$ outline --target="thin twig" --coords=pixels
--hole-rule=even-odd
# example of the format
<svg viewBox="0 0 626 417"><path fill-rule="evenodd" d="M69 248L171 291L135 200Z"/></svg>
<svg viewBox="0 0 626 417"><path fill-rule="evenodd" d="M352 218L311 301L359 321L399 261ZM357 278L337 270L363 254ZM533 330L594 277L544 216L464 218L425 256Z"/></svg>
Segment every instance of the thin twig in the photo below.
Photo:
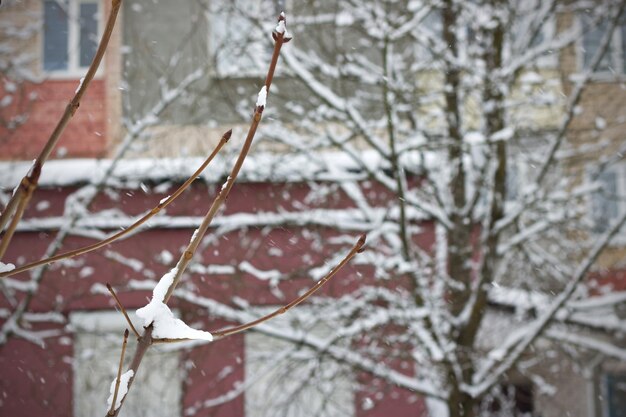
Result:
<svg viewBox="0 0 626 417"><path fill-rule="evenodd" d="M187 76L178 84L174 90L169 89L162 92L163 98L148 111L146 116L131 125L124 139L113 156L105 171L95 183L86 187L95 187L95 192L89 194L81 203L82 207L89 208L98 194L102 191L108 180L116 169L119 162L129 150L134 141L139 138L147 127L155 122L147 120L156 120L172 104L175 99L188 90L191 85L199 80L204 72L197 70ZM11 316L0 330L0 340L15 333L15 328L9 323L20 323L23 315L28 309L45 275L47 265L32 271L31 282L25 296L19 303ZM67 220L58 231L54 240L48 247L44 257L50 257L60 250L62 244L83 214L79 212L68 213Z"/></svg>
<svg viewBox="0 0 626 417"><path fill-rule="evenodd" d="M15 212L16 206L19 200L13 196L19 192L19 189L22 185L25 177L20 184L16 187L12 196L9 201L5 207L3 212L0 215L0 232L4 229L11 216L11 214Z"/></svg>
<svg viewBox="0 0 626 417"><path fill-rule="evenodd" d="M6 232L2 237L2 240L0 240L0 260L6 252L19 223L21 219L21 215L18 217L17 213L23 213L32 195L26 191L23 197L18 200L16 205L16 215L12 217ZM20 185L19 189L34 190L33 182L23 180Z"/></svg>
<svg viewBox="0 0 626 417"><path fill-rule="evenodd" d="M123 306L117 295L110 284L108 283L107 282L106 286L109 291L116 302L120 310L129 324L129 326L137 338L142 337L140 335L134 326L130 318L127 313L126 309Z"/></svg>
<svg viewBox="0 0 626 417"><path fill-rule="evenodd" d="M320 280L316 284L303 294L288 304L279 308L273 312L262 317L247 323L211 333L215 339L219 339L247 330L286 312L304 301L321 288L325 284L340 270L358 253L362 252L367 237L363 233L347 255L343 258L341 262L333 268Z"/></svg>
<svg viewBox="0 0 626 417"><path fill-rule="evenodd" d="M224 133L219 142L211 154L193 174L171 195L161 202L137 221L127 228L101 241L73 250L54 256L43 259L21 266L10 271L0 272L0 278L2 278L65 259L71 258L77 256L99 249L116 241L126 236L144 224L166 207L182 194L210 163L230 138L232 133L232 129Z"/></svg>
<svg viewBox="0 0 626 417"><path fill-rule="evenodd" d="M363 234L344 258L312 287L300 296L287 304L264 316L247 323L240 325L216 331L209 332L213 335L214 340L221 339L228 336L245 331L271 319L277 316L285 313L294 307L303 302L316 292L332 278L358 253L362 252L367 236ZM161 339L153 339L153 343L174 343L191 340L193 339L173 339L163 338Z"/></svg>
<svg viewBox="0 0 626 417"><path fill-rule="evenodd" d="M126 348L129 334L129 332L127 328L124 333L124 337L123 342L120 358L118 370L116 382L111 407L108 413L109 417L115 415L115 412L118 393L121 380L121 376L124 358Z"/></svg>
<svg viewBox="0 0 626 417"><path fill-rule="evenodd" d="M109 42L121 4L121 0L112 0L111 8L106 26L94 57L85 76L82 80L74 96L67 105L64 113L38 156L33 163L33 167L23 179L19 187L13 195L5 210L0 216L0 224L3 228L7 223L9 218L13 215L13 220L0 242L0 259L3 257L14 233L16 227L23 215L28 202L37 186L41 169L59 140L68 123L79 107L80 101L87 90L98 69ZM16 204L11 201L15 199L21 203Z"/></svg>
<svg viewBox="0 0 626 417"><path fill-rule="evenodd" d="M623 213L619 219L602 235L596 239L595 243L585 259L579 263L571 279L564 288L545 309L541 316L529 324L527 332L514 343L497 348L499 351L498 355L487 355L493 359L479 372L474 375L474 385L468 386L466 391L475 397L482 395L499 382L499 377L507 372L517 363L524 352L537 338L541 336L556 315L571 298L592 267L609 244L626 223L626 213Z"/></svg>

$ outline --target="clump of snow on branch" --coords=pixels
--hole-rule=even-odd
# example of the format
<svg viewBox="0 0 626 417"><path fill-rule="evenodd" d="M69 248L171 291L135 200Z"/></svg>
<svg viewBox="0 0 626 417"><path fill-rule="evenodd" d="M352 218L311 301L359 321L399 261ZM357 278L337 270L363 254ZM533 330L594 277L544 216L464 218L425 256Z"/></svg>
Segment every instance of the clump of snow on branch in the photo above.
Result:
<svg viewBox="0 0 626 417"><path fill-rule="evenodd" d="M275 32L280 33L285 33L286 31L286 27L284 17L284 13L281 13L281 15L283 18L283 19L279 21L275 29Z"/></svg>
<svg viewBox="0 0 626 417"><path fill-rule="evenodd" d="M267 90L266 86L263 86L259 92L258 95L256 103L257 108L258 107L265 107L266 105L267 94Z"/></svg>
<svg viewBox="0 0 626 417"><path fill-rule="evenodd" d="M0 262L0 272L8 272L13 270L14 268L15 270L15 265L10 263L6 263Z"/></svg>
<svg viewBox="0 0 626 417"><path fill-rule="evenodd" d="M124 399L128 391L128 385L130 380L134 375L134 370L129 370L120 376L120 383L115 405L114 410L117 410L121 405L122 400ZM107 409L111 410L111 405L113 401L117 379L116 377L111 384L110 391L110 395L107 401Z"/></svg>
<svg viewBox="0 0 626 417"><path fill-rule="evenodd" d="M84 83L85 77L81 77L78 85L75 91L75 93L78 93L82 87L83 83Z"/></svg>
<svg viewBox="0 0 626 417"><path fill-rule="evenodd" d="M174 314L164 302L168 289L172 284L178 269L175 267L163 276L159 281L153 290L153 295L151 301L145 306L136 311L137 316L143 320L144 327L153 324L153 331L152 336L157 339L195 339L212 341L213 337L209 332L193 329L181 320L174 317Z"/></svg>

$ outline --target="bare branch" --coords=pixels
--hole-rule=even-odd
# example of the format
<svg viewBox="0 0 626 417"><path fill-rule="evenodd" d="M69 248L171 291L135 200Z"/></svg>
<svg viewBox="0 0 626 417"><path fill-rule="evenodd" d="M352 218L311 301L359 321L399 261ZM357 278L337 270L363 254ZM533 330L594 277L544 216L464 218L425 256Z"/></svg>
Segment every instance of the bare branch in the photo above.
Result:
<svg viewBox="0 0 626 417"><path fill-rule="evenodd" d="M123 365L124 358L129 332L127 328L124 333L123 343L120 357L118 370L112 402L111 407L108 413L109 417L115 415L115 411L116 407L115 407L117 400L121 378L122 369Z"/></svg>
<svg viewBox="0 0 626 417"><path fill-rule="evenodd" d="M26 206L37 186L39 175L44 164L60 138L68 123L78 109L80 102L96 73L106 50L114 27L121 4L121 0L113 0L106 26L94 57L85 76L78 87L74 96L66 107L65 111L34 163L33 168L23 179L20 186L11 198L21 202L17 204L9 203L0 217L0 232L9 219L12 214L14 219L2 238L0 245L0 259L4 256L15 230L24 213ZM15 213L10 212L14 209Z"/></svg>
<svg viewBox="0 0 626 417"><path fill-rule="evenodd" d="M210 207L204 218L202 223L193 236L189 244L176 265L176 275L164 298L163 302L167 303L193 256L195 252L217 212L226 200L231 190L251 147L256 131L261 120L266 101L272 82L276 66L282 45L292 39L285 37L285 32L273 32L275 43L274 49L264 85L260 92L255 108L252 120L245 140L238 157L226 181ZM280 15L279 22L284 20L284 16Z"/></svg>
<svg viewBox="0 0 626 417"><path fill-rule="evenodd" d="M211 332L216 340L247 330L271 319L277 316L285 313L308 298L317 291L353 258L358 253L362 252L366 239L366 235L362 235L346 256L342 260L341 262L329 271L327 275L320 280L311 288L299 297L288 304L278 309L273 312L253 321L237 326L214 332Z"/></svg>
<svg viewBox="0 0 626 417"><path fill-rule="evenodd" d="M140 335L134 326L130 318L127 313L126 309L123 306L117 295L110 284L108 283L105 285L115 300L120 310L124 316L131 329L138 339Z"/></svg>
<svg viewBox="0 0 626 417"><path fill-rule="evenodd" d="M613 238L626 223L626 212L613 225L608 231L598 238L593 248L584 261L580 263L571 280L542 316L532 323L526 334L516 343L509 345L502 354L495 355L503 359L485 367L483 371L476 373L475 385L467 387L466 392L476 398L486 392L498 382L501 375L513 367L525 351L543 332L550 323L556 314L570 299L581 282L587 275L587 273Z"/></svg>
<svg viewBox="0 0 626 417"><path fill-rule="evenodd" d="M281 13L278 19L279 24L277 28L281 28L283 30L275 30L272 34L275 44L273 53L263 89L259 93L252 120L247 136L237 159L226 182L222 187L205 216L201 225L194 234L187 248L183 253L176 266L176 273L163 298L163 303L167 303L195 252L218 210L225 201L240 171L249 150L262 116L266 101L267 95L270 89L281 48L283 44L289 42L291 38L285 27L285 16ZM152 336L153 325L151 324L146 327L143 335L139 338L139 342L132 361L130 369L136 374L146 352L155 340ZM116 416L121 408L121 404L119 408L114 410L112 415ZM133 385L134 377L129 380L128 389Z"/></svg>
<svg viewBox="0 0 626 417"><path fill-rule="evenodd" d="M161 202L146 214L127 228L107 238L93 244L34 262L22 266L9 271L0 273L0 278L12 275L55 262L66 259L85 254L108 245L126 236L140 227L166 207L182 194L210 163L222 148L228 141L232 133L232 129L224 133L219 142L211 154L201 165L176 191Z"/></svg>

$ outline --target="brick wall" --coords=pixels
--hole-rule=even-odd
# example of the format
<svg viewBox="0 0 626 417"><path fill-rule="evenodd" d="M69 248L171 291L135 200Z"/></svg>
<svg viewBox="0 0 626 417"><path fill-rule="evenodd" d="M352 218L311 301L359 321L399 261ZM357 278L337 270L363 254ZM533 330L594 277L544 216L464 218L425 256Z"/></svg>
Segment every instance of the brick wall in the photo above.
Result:
<svg viewBox="0 0 626 417"><path fill-rule="evenodd" d="M25 85L25 92L29 95L35 94L35 98L25 113L27 120L23 125L12 131L5 129L0 129L0 159L4 160L19 159L34 159L47 140L64 111L66 105L73 95L78 85L79 80L48 80L38 84ZM96 79L92 83L81 103L80 107L70 122L53 154L53 157L101 157L105 154L107 142L106 128L105 82L100 79Z"/></svg>

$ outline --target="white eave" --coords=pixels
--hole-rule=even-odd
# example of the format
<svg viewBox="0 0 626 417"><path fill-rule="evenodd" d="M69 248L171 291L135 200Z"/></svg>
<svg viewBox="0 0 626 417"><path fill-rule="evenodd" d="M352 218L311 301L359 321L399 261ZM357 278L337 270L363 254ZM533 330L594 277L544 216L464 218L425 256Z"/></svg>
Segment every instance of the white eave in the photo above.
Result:
<svg viewBox="0 0 626 417"><path fill-rule="evenodd" d="M322 153L313 155L273 154L258 154L249 156L244 164L238 180L244 182L293 182L313 180L324 181L340 181L362 179L366 176L362 168L347 155L338 153ZM136 159L119 160L112 176L112 183L130 186L144 182L155 183L185 181L201 164L203 159L199 157L188 158ZM113 161L107 159L65 159L49 161L44 165L39 183L40 187L49 187L70 186L91 183L97 183L110 167ZM14 188L32 165L32 161L0 161L0 188L7 189ZM203 173L200 178L208 182L218 182L228 175L235 159L234 157L216 158ZM370 170L385 169L385 161L375 152L365 152L359 156Z"/></svg>

